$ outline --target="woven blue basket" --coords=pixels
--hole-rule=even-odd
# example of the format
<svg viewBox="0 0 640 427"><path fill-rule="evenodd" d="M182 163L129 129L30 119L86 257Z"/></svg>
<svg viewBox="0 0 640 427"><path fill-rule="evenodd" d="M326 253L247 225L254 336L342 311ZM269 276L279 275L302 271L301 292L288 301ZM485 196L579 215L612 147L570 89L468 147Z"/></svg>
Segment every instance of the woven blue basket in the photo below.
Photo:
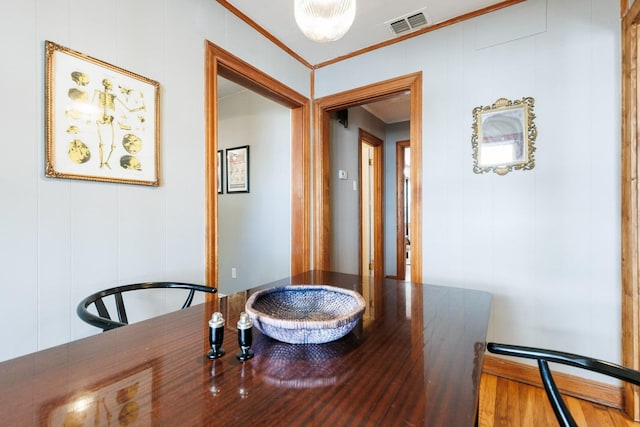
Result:
<svg viewBox="0 0 640 427"><path fill-rule="evenodd" d="M355 291L324 285L290 285L265 289L250 296L246 303L245 310L251 318L255 327L264 334L277 340L293 344L324 343L337 340L350 332L361 318L365 308L365 302L363 297Z"/></svg>

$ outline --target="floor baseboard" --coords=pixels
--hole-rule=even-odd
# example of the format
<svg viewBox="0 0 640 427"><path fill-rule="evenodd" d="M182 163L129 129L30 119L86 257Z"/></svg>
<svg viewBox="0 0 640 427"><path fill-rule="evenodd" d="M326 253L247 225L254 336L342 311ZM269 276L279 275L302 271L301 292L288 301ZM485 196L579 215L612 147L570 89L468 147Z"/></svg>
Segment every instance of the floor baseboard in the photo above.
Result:
<svg viewBox="0 0 640 427"><path fill-rule="evenodd" d="M624 408L622 387L599 382L560 372L554 372L553 377L561 393L581 399L619 409ZM539 371L537 367L514 361L508 359L487 354L484 355L483 372L534 386L542 387Z"/></svg>

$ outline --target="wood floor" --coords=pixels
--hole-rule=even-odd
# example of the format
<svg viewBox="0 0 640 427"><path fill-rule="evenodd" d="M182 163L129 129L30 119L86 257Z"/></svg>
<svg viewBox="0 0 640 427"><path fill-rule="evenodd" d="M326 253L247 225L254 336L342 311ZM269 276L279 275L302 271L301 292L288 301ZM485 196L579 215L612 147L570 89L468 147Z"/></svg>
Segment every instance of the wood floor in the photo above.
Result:
<svg viewBox="0 0 640 427"><path fill-rule="evenodd" d="M510 427L525 427L558 426L557 421L543 389L483 373L481 381L479 427L503 426ZM565 397L565 401L577 423L581 427L604 427L611 426L618 427L635 426L640 427L640 423L632 422L622 411L570 397Z"/></svg>

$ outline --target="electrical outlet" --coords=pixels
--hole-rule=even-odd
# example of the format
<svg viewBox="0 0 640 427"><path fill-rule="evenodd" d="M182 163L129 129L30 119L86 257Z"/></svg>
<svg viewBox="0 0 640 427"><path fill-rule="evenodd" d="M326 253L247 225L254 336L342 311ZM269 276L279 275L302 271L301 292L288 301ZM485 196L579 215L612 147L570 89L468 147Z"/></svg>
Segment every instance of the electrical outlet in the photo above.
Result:
<svg viewBox="0 0 640 427"><path fill-rule="evenodd" d="M235 267L231 268L231 277L232 279L236 279L237 277L237 271Z"/></svg>

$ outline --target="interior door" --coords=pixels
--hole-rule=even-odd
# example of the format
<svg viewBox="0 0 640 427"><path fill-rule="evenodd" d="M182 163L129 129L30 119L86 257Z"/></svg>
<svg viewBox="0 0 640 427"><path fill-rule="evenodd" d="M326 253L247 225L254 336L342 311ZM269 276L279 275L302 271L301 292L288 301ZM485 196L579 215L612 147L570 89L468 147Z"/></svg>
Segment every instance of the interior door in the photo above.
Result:
<svg viewBox="0 0 640 427"><path fill-rule="evenodd" d="M361 129L359 129L359 158L360 227L360 274L365 276L384 277L383 225L384 223L383 210L383 141L379 138Z"/></svg>
<svg viewBox="0 0 640 427"><path fill-rule="evenodd" d="M373 237L374 233L374 216L373 201L374 191L373 170L374 152L373 147L369 146L366 142L360 142L361 158L361 166L362 174L360 182L360 188L362 200L361 221L361 245L362 249L361 270L361 275L365 276L369 276L373 275L374 259L374 241Z"/></svg>

